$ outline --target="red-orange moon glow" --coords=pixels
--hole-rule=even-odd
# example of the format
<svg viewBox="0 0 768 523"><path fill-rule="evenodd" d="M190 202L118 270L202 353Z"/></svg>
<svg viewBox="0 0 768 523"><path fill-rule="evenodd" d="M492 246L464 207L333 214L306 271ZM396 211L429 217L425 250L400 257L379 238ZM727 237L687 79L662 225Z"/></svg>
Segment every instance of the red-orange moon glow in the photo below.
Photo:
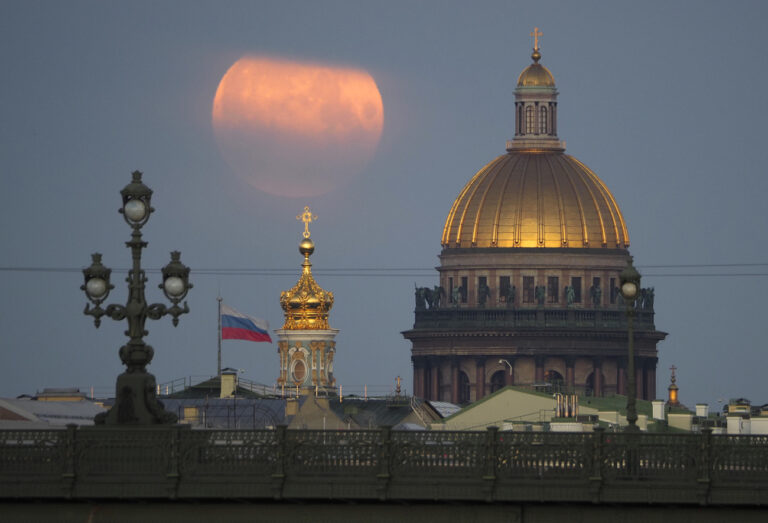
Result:
<svg viewBox="0 0 768 523"><path fill-rule="evenodd" d="M270 194L293 197L315 196L329 192L359 174L376 151L383 129L383 103L378 87L370 74L363 70L253 56L246 56L234 63L221 80L213 101L212 120L217 143L225 159L232 169L254 187Z"/></svg>

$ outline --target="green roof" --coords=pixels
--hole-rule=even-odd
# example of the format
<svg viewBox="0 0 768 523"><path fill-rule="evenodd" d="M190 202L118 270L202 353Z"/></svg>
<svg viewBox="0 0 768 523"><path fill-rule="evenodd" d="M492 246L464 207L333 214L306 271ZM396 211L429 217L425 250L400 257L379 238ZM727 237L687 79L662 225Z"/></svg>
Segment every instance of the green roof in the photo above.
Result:
<svg viewBox="0 0 768 523"><path fill-rule="evenodd" d="M603 397L579 396L579 406L593 408L599 411L615 411L620 413L621 415L626 416L626 411L627 397L623 395L615 395ZM646 415L652 417L652 402L647 400L636 399L636 407L637 413Z"/></svg>
<svg viewBox="0 0 768 523"><path fill-rule="evenodd" d="M627 397L623 395L614 395L605 397L579 396L579 406L593 408L599 411L606 412L615 411L626 417L626 407ZM534 396L545 398L552 398L552 394L537 391L521 386L507 386L465 407L448 417L440 421L442 423L478 406L504 392L510 390ZM648 415L649 419L652 415L652 406L651 401L638 399L636 401L636 409L638 414Z"/></svg>

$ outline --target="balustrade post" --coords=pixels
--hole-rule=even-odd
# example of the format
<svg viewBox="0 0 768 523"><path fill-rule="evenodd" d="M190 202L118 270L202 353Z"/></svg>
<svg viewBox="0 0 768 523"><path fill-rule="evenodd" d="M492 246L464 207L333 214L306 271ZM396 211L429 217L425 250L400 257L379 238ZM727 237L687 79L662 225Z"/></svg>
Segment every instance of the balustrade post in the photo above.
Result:
<svg viewBox="0 0 768 523"><path fill-rule="evenodd" d="M488 426L486 434L484 447L484 462L483 469L484 473L482 478L484 483L484 489L486 496L486 502L493 502L496 477L498 434L499 428L496 426Z"/></svg>
<svg viewBox="0 0 768 523"><path fill-rule="evenodd" d="M591 473L589 479L590 486L589 487L593 503L599 503L602 484L602 473L605 438L605 427L598 427L594 429L591 440Z"/></svg>
<svg viewBox="0 0 768 523"><path fill-rule="evenodd" d="M377 479L377 488L379 500L384 502L387 498L387 493L389 482L391 478L390 470L391 454L392 449L391 432L392 426L379 426L378 458L379 464Z"/></svg>
<svg viewBox="0 0 768 523"><path fill-rule="evenodd" d="M62 473L63 486L65 493L67 499L72 499L76 479L75 470L76 448L77 425L68 423L65 437L66 441L65 457L64 469Z"/></svg>
<svg viewBox="0 0 768 523"><path fill-rule="evenodd" d="M708 503L713 463L712 454L713 450L712 443L712 428L703 428L699 440L699 453L697 477L698 489L697 495L699 499L699 505L705 505Z"/></svg>
<svg viewBox="0 0 768 523"><path fill-rule="evenodd" d="M287 425L278 424L275 431L276 439L276 453L275 470L272 476L272 484L273 496L275 500L281 499L286 476L287 452Z"/></svg>
<svg viewBox="0 0 768 523"><path fill-rule="evenodd" d="M176 499L179 485L180 478L181 442L181 433L182 429L190 430L190 426L173 425L167 428L171 431L170 437L169 452L169 469L167 474L167 478L171 483L168 488L170 499Z"/></svg>

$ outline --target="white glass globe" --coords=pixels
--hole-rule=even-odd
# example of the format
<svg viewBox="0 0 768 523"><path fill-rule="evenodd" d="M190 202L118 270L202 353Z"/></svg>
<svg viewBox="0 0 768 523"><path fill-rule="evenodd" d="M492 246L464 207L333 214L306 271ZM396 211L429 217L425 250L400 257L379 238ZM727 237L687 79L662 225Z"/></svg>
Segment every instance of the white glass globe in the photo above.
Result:
<svg viewBox="0 0 768 523"><path fill-rule="evenodd" d="M179 277L173 276L166 279L164 283L164 288L166 292L169 296L176 297L182 295L185 289L184 281Z"/></svg>
<svg viewBox="0 0 768 523"><path fill-rule="evenodd" d="M86 292L91 298L98 299L104 296L107 290L107 286L105 280L98 278L90 278L86 284Z"/></svg>
<svg viewBox="0 0 768 523"><path fill-rule="evenodd" d="M621 290L622 296L626 299L630 299L630 300L635 298L637 294L637 285L632 282L626 282L622 285Z"/></svg>
<svg viewBox="0 0 768 523"><path fill-rule="evenodd" d="M146 206L143 201L134 199L127 202L124 207L124 213L128 219L134 222L139 222L143 220L146 214Z"/></svg>

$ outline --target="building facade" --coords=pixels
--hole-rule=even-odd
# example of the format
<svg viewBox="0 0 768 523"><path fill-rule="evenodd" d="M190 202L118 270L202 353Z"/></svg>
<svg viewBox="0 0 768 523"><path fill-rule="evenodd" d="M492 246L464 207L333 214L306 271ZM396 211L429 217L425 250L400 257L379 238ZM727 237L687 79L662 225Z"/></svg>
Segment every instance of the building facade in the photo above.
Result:
<svg viewBox="0 0 768 523"><path fill-rule="evenodd" d="M414 327L402 334L411 341L415 395L426 399L464 403L475 401L509 384L598 395L625 394L627 383L627 331L626 308L619 293L619 274L629 261L629 234L621 211L609 189L586 165L567 153L557 134L558 94L552 73L540 63L541 55L536 43L532 56L533 62L520 74L515 92L515 137L507 143L506 151L477 172L458 195L448 213L441 241L439 287L417 289ZM642 399L656 399L657 344L667 336L654 328L653 289L643 289L634 307L637 396Z"/></svg>

